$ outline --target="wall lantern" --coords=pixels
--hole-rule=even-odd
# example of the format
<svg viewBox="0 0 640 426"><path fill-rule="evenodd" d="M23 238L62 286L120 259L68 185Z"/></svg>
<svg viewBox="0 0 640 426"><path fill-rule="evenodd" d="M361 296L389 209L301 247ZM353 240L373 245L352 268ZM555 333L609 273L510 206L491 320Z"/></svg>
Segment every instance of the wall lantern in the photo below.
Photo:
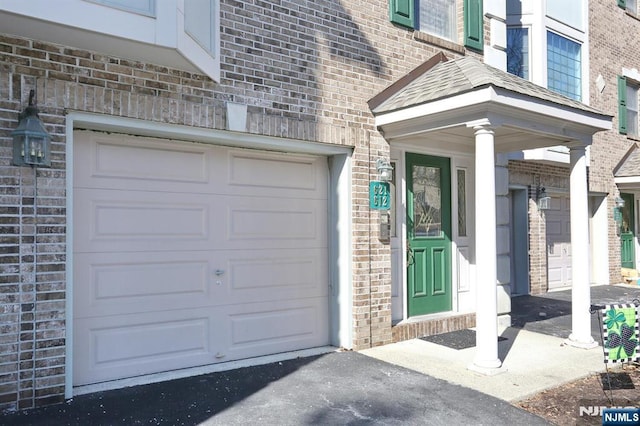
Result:
<svg viewBox="0 0 640 426"><path fill-rule="evenodd" d="M536 190L536 198L539 211L540 210L547 210L551 208L551 197L547 195L546 191L547 190L543 187L538 186Z"/></svg>
<svg viewBox="0 0 640 426"><path fill-rule="evenodd" d="M615 199L615 207L621 209L625 206L625 200L623 199L619 196L618 195Z"/></svg>
<svg viewBox="0 0 640 426"><path fill-rule="evenodd" d="M31 165L32 166L51 166L50 151L50 138L38 116L38 110L33 101L35 91L31 89L29 97L29 104L19 116L19 122L17 128L11 132L13 140L13 164L17 166Z"/></svg>
<svg viewBox="0 0 640 426"><path fill-rule="evenodd" d="M389 162L390 161L380 158L376 162L376 168L379 175L380 181L385 182L390 182L393 178L393 168Z"/></svg>

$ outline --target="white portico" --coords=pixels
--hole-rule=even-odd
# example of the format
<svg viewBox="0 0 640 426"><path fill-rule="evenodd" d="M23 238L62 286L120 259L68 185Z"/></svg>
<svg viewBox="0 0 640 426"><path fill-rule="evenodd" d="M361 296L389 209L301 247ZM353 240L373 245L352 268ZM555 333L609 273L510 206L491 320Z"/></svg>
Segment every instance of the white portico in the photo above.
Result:
<svg viewBox="0 0 640 426"><path fill-rule="evenodd" d="M570 175L572 271L572 332L568 340L571 345L586 347L594 345L590 332L590 269L584 265L589 257L588 191L585 149L591 142L594 133L611 128L611 117L577 101L570 99L525 80L486 65L471 57L448 60L441 53L425 63L369 101L378 128L393 149L398 146L407 154L407 164L415 164L417 156L436 155L440 158L471 157L475 184L469 191L473 191L473 213L472 246L466 257L472 266L469 280L475 294L476 332L476 356L470 368L489 374L497 371L502 364L498 356L498 258L496 225L502 204L496 204L496 155L514 151L563 145L570 149ZM403 206L407 211L407 222L403 224L400 247L407 247L407 254L398 262L407 298L417 285L412 245L417 245L412 217L415 201L411 199L417 169L406 168L397 173L407 191L407 200ZM452 261L439 263L435 268L455 268L456 259L460 257L454 241ZM438 202L445 203L454 197L445 191L452 186L447 183L438 193ZM455 232L442 228L441 233L446 241L456 240ZM449 311L435 312L441 316L461 311L453 302ZM421 271L424 276L441 276L437 271ZM450 206L437 211L443 215L452 215ZM404 309L404 319L411 317L411 309ZM422 234L427 241L433 234L426 231ZM436 167L430 163L425 167Z"/></svg>

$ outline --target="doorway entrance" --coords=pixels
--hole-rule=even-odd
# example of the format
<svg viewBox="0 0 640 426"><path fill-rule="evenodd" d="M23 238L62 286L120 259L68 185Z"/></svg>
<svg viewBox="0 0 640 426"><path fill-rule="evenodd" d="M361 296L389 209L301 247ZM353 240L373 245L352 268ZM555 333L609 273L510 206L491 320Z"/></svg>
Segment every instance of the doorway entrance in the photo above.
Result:
<svg viewBox="0 0 640 426"><path fill-rule="evenodd" d="M407 274L408 316L413 316L450 311L452 306L451 281L451 175L449 158L407 153L406 158L407 194Z"/></svg>

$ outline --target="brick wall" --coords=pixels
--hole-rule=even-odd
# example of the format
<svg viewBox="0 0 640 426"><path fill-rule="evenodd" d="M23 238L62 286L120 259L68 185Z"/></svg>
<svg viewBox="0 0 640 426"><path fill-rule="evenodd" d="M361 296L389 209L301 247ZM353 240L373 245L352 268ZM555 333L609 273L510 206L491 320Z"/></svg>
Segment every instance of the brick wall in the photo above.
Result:
<svg viewBox="0 0 640 426"><path fill-rule="evenodd" d="M447 46L447 42L434 45L413 38L413 32L390 24L386 0L265 2L221 0L221 81L217 83L202 75L84 50L0 34L0 184L3 194L0 209L0 409L22 409L62 400L64 388L66 293L66 244L67 232L66 203L65 112L80 111L212 129L226 129L226 102L248 104L248 133L349 146L353 147L353 287L354 349L359 349L391 342L390 247L378 241L378 214L368 209L368 182L376 176L375 159L388 156L389 146L376 130L366 100ZM10 131L16 127L18 114L26 105L30 89L36 88L41 117L52 137L52 168L12 167ZM457 45L456 52L465 51Z"/></svg>
<svg viewBox="0 0 640 426"><path fill-rule="evenodd" d="M618 133L617 76L621 74L623 68L640 70L640 51L636 48L640 43L640 19L619 8L615 1L599 1L591 0L589 4L590 53L589 58L591 70L590 81L590 99L591 105L613 116L613 130L597 134L594 138L591 154L591 160L589 177L591 190L608 193L609 239L609 253L610 279L612 283L620 282L620 242L613 217L614 200L618 192L613 179L613 171L634 141ZM607 84L602 92L596 88L595 81L600 74ZM610 29L616 27L616 32Z"/></svg>

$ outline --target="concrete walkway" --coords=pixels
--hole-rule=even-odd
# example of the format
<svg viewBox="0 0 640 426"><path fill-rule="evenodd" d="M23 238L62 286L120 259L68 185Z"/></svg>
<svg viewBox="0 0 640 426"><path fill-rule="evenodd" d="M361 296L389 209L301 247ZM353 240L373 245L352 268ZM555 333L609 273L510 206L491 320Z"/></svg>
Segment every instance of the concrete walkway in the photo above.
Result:
<svg viewBox="0 0 640 426"><path fill-rule="evenodd" d="M564 339L510 327L501 334L508 339L499 342L499 356L503 362L502 373L490 376L482 375L466 368L473 362L476 347L460 350L453 349L418 339L411 340L361 351L364 355L407 368L497 397L510 402L518 401L546 389L604 370L602 347L586 350L565 345Z"/></svg>
<svg viewBox="0 0 640 426"><path fill-rule="evenodd" d="M380 360L407 368L497 397L505 401L514 402L526 398L547 389L606 370L602 346L586 350L567 345L565 341L571 331L571 291L567 290L538 296L524 296L512 299L513 322L516 326L502 330L501 337L506 339L499 341L499 357L503 362L502 373L491 376L482 375L468 369L475 356L475 347L457 350L438 344L416 339L364 350L360 353ZM591 287L591 299L593 304L628 303L640 298L640 287L627 285ZM597 314L593 314L591 327L594 340L601 345L601 324Z"/></svg>

